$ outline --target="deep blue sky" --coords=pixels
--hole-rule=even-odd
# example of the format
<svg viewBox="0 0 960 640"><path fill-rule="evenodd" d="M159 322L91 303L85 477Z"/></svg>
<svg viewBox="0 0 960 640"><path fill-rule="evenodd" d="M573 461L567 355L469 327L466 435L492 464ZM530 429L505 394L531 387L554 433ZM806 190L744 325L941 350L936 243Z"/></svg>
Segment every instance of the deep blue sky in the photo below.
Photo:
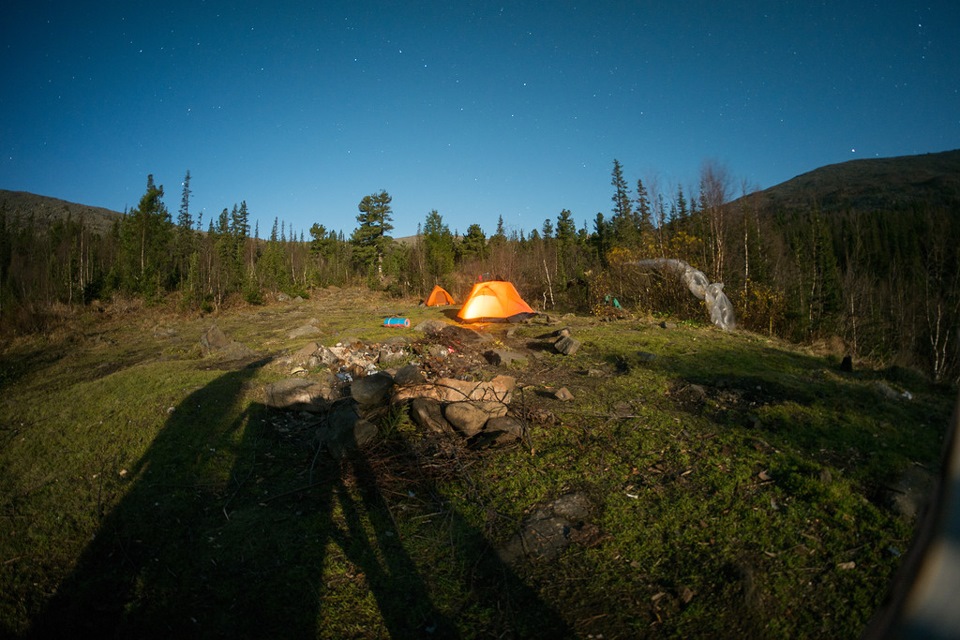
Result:
<svg viewBox="0 0 960 640"><path fill-rule="evenodd" d="M960 148L960 5L954 0L923 2L768 1L614 2L270 2L55 2L14 0L0 19L0 186L118 210L137 205L150 173L165 187L167 207L176 216L185 171L192 172L192 212L208 218L244 199L265 237L277 216L299 233L317 222L348 235L356 225L357 205L363 196L385 188L393 197L394 236L411 235L433 208L461 234L475 221L491 234L501 214L508 229L528 232L567 208L579 225L610 209L612 159L618 158L632 187L639 177L654 191L694 190L702 163L713 160L728 169L736 193L743 183L764 189L821 166L851 159L915 154Z"/></svg>

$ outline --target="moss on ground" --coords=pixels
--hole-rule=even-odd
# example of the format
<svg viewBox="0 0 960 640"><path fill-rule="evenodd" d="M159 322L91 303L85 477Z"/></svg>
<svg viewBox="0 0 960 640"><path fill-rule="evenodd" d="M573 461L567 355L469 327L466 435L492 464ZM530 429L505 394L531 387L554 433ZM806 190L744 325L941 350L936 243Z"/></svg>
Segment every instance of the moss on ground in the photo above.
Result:
<svg viewBox="0 0 960 640"><path fill-rule="evenodd" d="M486 326L496 345L530 350L526 365L503 368L521 384L512 406L527 426L524 440L511 447L478 451L425 438L402 411L383 412L380 440L357 457L338 462L317 453L315 440L291 416L261 405L262 386L287 374L269 363L312 339L327 345L349 340L376 342L417 333L382 327L387 315L451 321L444 311L352 290L314 292L307 301L246 308L214 317L184 318L154 310L109 310L95 319L82 315L53 335L8 343L0 354L0 627L5 635L24 635L32 624L51 633L82 618L88 630L143 637L231 635L241 637L484 637L858 637L878 605L909 541L912 527L883 503L880 490L912 464L935 469L952 396L911 374L868 370L842 375L836 361L758 336L687 324L667 329L646 321L564 317L582 347L571 357L551 352L549 335L557 325ZM588 496L594 508L579 538L555 558L505 563L497 553L536 508L571 491ZM199 337L212 323L257 354L243 361L221 362L200 354ZM290 337L304 324L318 328L315 338ZM575 398L561 403L551 394L565 385Z"/></svg>

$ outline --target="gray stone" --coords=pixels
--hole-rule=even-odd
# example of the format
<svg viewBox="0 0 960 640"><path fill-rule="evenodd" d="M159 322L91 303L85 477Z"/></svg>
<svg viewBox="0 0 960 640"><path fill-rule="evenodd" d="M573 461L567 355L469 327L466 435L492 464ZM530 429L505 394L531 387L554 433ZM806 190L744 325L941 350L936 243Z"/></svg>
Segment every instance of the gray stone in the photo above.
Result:
<svg viewBox="0 0 960 640"><path fill-rule="evenodd" d="M507 366L514 364L517 366L524 366L528 363L525 355L517 351L508 349L494 349L486 352L483 355L487 362L493 365L500 365Z"/></svg>
<svg viewBox="0 0 960 640"><path fill-rule="evenodd" d="M336 363L339 359L334 352L325 346L320 346L314 355L318 359L320 363L326 366L330 366Z"/></svg>
<svg viewBox="0 0 960 640"><path fill-rule="evenodd" d="M356 379L351 384L350 393L353 398L359 404L366 407L382 405L387 403L394 384L393 377L383 371Z"/></svg>
<svg viewBox="0 0 960 640"><path fill-rule="evenodd" d="M555 351L568 356L575 354L581 345L579 341L569 336L565 336L558 339L554 344Z"/></svg>
<svg viewBox="0 0 960 640"><path fill-rule="evenodd" d="M240 360L256 356L255 352L246 346L238 342L229 340L217 326L213 324L201 337L200 343L202 352L204 356L214 355L223 360Z"/></svg>
<svg viewBox="0 0 960 640"><path fill-rule="evenodd" d="M407 364L399 369L394 376L394 382L398 385L408 385L421 384L425 382L424 374L422 370L418 365L412 364Z"/></svg>
<svg viewBox="0 0 960 640"><path fill-rule="evenodd" d="M449 326L444 321L431 319L420 323L414 327L414 331L419 331L431 335L439 334L442 331L444 327Z"/></svg>
<svg viewBox="0 0 960 640"><path fill-rule="evenodd" d="M637 353L641 362L651 362L657 359L657 355L653 353L641 351Z"/></svg>
<svg viewBox="0 0 960 640"><path fill-rule="evenodd" d="M444 411L444 417L460 432L467 437L471 437L483 430L483 428L490 416L478 407L469 402L456 402L447 405Z"/></svg>
<svg viewBox="0 0 960 640"><path fill-rule="evenodd" d="M573 492L561 496L552 502L549 507L552 512L573 522L583 521L589 516L593 506L591 501L585 493L581 492Z"/></svg>
<svg viewBox="0 0 960 640"><path fill-rule="evenodd" d="M290 358L290 362L296 365L307 366L311 365L311 361L316 361L316 354L319 348L318 342L310 342L293 354Z"/></svg>
<svg viewBox="0 0 960 640"><path fill-rule="evenodd" d="M452 425L444 418L441 404L435 400L427 398L414 398L411 403L411 416L414 422L429 431L435 433L443 433L450 434L454 432Z"/></svg>
<svg viewBox="0 0 960 640"><path fill-rule="evenodd" d="M231 342L217 325L213 325L205 331L200 340L201 347L205 355L224 349L230 346Z"/></svg>
<svg viewBox="0 0 960 640"><path fill-rule="evenodd" d="M317 336L323 332L317 327L309 324L298 327L288 333L288 338L292 339Z"/></svg>
<svg viewBox="0 0 960 640"><path fill-rule="evenodd" d="M380 349L377 360L378 364L383 368L387 368L398 365L405 362L410 357L405 351L401 350L393 351L389 349Z"/></svg>
<svg viewBox="0 0 960 640"><path fill-rule="evenodd" d="M495 444L502 445L517 441L523 436L523 424L517 419L511 416L491 417L485 425L484 430L494 438Z"/></svg>
<svg viewBox="0 0 960 640"><path fill-rule="evenodd" d="M568 388L564 387L554 392L554 397L559 400L564 402L572 400L574 397L572 393Z"/></svg>
<svg viewBox="0 0 960 640"><path fill-rule="evenodd" d="M453 325L445 325L439 333L440 337L451 341L472 344L484 342L492 342L493 338L491 335L479 332L470 328Z"/></svg>

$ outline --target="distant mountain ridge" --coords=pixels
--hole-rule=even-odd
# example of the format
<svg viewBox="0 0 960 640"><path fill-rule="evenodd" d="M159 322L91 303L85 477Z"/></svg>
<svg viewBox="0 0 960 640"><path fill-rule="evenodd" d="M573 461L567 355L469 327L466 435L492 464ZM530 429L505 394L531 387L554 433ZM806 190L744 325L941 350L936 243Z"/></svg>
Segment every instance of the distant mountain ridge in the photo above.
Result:
<svg viewBox="0 0 960 640"><path fill-rule="evenodd" d="M864 210L901 209L919 203L937 206L957 206L960 202L960 149L944 152L886 158L861 159L825 166L803 174L758 193L762 208L770 210L807 209L816 204L824 213L846 209Z"/></svg>
<svg viewBox="0 0 960 640"><path fill-rule="evenodd" d="M944 152L886 158L861 159L825 166L800 175L750 196L757 198L762 209L770 211L798 209L807 209L815 205L825 212L847 209L865 210L874 209L902 209L918 203L936 206L960 206L960 149ZM89 229L102 234L108 232L124 214L109 209L74 203L51 197L19 191L0 190L0 213L5 213L9 226L18 216L22 224L32 215L35 223L46 226L69 215L74 220L82 219Z"/></svg>
<svg viewBox="0 0 960 640"><path fill-rule="evenodd" d="M57 220L65 219L68 215L75 221L82 220L89 229L100 234L108 233L115 222L123 217L122 213L104 208L74 203L51 197L19 191L0 190L0 213L6 214L7 224L13 224L18 216L22 225L32 214L35 224L46 228Z"/></svg>

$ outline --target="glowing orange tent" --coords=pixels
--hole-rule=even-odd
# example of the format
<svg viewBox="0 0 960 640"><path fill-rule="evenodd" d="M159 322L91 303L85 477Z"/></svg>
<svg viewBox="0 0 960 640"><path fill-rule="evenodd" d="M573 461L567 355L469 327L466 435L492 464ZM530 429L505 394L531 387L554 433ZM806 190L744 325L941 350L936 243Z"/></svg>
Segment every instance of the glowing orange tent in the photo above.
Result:
<svg viewBox="0 0 960 640"><path fill-rule="evenodd" d="M436 284L432 291L425 301L425 306L438 306L455 304L453 297L443 288Z"/></svg>
<svg viewBox="0 0 960 640"><path fill-rule="evenodd" d="M535 314L534 310L523 300L512 283L505 281L487 281L476 283L473 287L457 316L463 322L490 321L509 321L521 319L529 314Z"/></svg>

